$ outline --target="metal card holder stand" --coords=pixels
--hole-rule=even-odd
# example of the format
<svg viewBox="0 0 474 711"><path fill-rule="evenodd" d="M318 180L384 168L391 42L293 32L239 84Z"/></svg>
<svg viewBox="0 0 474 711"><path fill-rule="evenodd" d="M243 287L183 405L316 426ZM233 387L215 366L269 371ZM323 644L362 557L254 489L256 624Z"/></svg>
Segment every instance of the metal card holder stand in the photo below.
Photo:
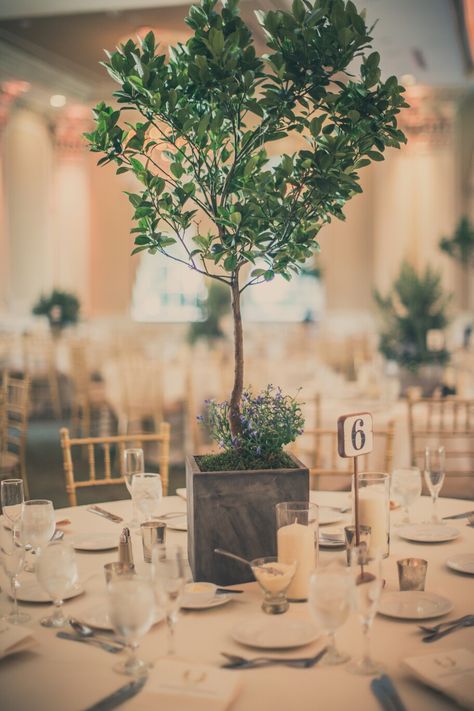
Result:
<svg viewBox="0 0 474 711"><path fill-rule="evenodd" d="M355 545L359 548L360 542L359 497L359 467L358 456L370 453L373 449L373 419L371 414L367 412L349 414L340 416L337 421L338 435L338 453L341 458L353 458L353 480L354 504ZM374 579L373 575L364 570L364 560L360 561L361 572L357 579L357 585Z"/></svg>

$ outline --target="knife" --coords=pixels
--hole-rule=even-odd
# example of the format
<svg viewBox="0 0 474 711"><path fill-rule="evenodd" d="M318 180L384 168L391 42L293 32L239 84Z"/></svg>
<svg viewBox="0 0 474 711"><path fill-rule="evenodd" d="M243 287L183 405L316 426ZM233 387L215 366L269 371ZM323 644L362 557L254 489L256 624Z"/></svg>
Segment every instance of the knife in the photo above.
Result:
<svg viewBox="0 0 474 711"><path fill-rule="evenodd" d="M407 711L391 679L385 673L379 677L371 681L371 688L386 711Z"/></svg>
<svg viewBox="0 0 474 711"><path fill-rule="evenodd" d="M123 520L123 518L108 511L96 505L92 505L87 508L87 511L102 516L107 519L116 523L121 523Z"/></svg>
<svg viewBox="0 0 474 711"><path fill-rule="evenodd" d="M133 697L141 691L146 681L146 676L132 681L121 687L116 691L84 710L87 711L109 711L115 708L127 700Z"/></svg>
<svg viewBox="0 0 474 711"><path fill-rule="evenodd" d="M92 645L100 648L108 652L116 654L122 652L124 648L121 646L117 645L112 642L105 642L94 639L90 637L84 637L63 631L59 631L56 636L61 639L79 642Z"/></svg>
<svg viewBox="0 0 474 711"><path fill-rule="evenodd" d="M467 518L471 515L474 515L474 511L470 511L455 515L445 516L443 518L443 520L451 520Z"/></svg>

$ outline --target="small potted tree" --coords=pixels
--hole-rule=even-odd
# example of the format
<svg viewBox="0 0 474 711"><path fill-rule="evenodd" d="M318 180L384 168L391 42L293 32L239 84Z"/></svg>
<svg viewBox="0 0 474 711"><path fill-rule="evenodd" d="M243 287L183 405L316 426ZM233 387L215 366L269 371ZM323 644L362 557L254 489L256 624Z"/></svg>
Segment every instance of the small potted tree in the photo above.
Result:
<svg viewBox="0 0 474 711"><path fill-rule="evenodd" d="M75 294L58 289L54 289L50 294L41 295L31 311L35 315L46 316L48 320L52 334L59 335L63 329L67 326L76 324L79 320L80 304L79 300Z"/></svg>
<svg viewBox="0 0 474 711"><path fill-rule="evenodd" d="M240 18L238 0L228 0L218 9L216 0L204 0L190 8L186 21L194 33L188 41L171 49L168 57L161 53L151 32L138 44L130 40L109 55L105 67L119 87L115 94L117 108L101 102L95 109L96 130L86 135L92 150L103 154L98 164L116 163L117 173L133 172L141 187L127 195L134 209L135 253L145 251L173 259L230 288L234 330L234 382L229 401L211 412L212 434L224 445L224 452L205 459L205 472L196 457L187 464L190 558L196 575L222 583L233 581L227 562L211 559L214 546L230 547L247 557L272 553L275 545L274 502L308 497L308 471L281 449L301 430L299 409L275 388L258 395L247 393L245 402L258 411L264 402L281 418L289 417L287 429L282 428L264 463L243 405L244 370L241 298L245 290L278 277L289 280L319 248L317 238L320 228L334 217L344 219L343 204L360 190L358 171L373 161L382 161L386 147L399 147L406 137L397 127L397 115L404 104L402 89L394 75L382 82L378 52L372 52L370 30L353 2L340 0L294 0L290 11L257 12L269 52L263 57L257 56L250 27ZM280 141L280 158L274 166L269 165L268 148ZM282 151L289 136L294 141L290 154Z"/></svg>

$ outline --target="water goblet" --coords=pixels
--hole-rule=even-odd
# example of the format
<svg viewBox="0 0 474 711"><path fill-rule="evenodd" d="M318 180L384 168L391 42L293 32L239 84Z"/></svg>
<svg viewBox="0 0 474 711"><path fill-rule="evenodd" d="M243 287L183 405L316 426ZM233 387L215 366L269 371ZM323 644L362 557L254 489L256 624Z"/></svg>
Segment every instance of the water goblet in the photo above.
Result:
<svg viewBox="0 0 474 711"><path fill-rule="evenodd" d="M158 474L152 473L143 473L134 475L132 483L132 498L142 520L147 521L151 520L153 516L158 514L159 505L162 498L162 483L161 478Z"/></svg>
<svg viewBox="0 0 474 711"><path fill-rule="evenodd" d="M11 612L4 617L5 620L13 624L23 624L30 620L30 615L19 611L17 599L17 590L18 582L17 577L22 568L24 563L25 551L19 539L18 531L8 531L2 528L0 530L0 561L7 577L9 579L12 602Z"/></svg>
<svg viewBox="0 0 474 711"><path fill-rule="evenodd" d="M391 490L392 496L400 501L403 507L404 513L403 519L399 525L411 524L410 513L410 506L415 503L417 499L421 496L422 485L421 478L421 473L418 467L409 467L407 468L395 469L392 474L391 481Z"/></svg>
<svg viewBox="0 0 474 711"><path fill-rule="evenodd" d="M424 465L424 476L426 484L430 492L432 499L432 512L431 523L438 524L444 523L439 517L437 509L437 503L439 494L444 482L445 476L445 448L442 446L428 446L425 448Z"/></svg>
<svg viewBox="0 0 474 711"><path fill-rule="evenodd" d="M0 490L1 505L3 514L13 530L17 528L20 522L24 508L24 492L22 479L15 478L13 479L6 479L1 481Z"/></svg>
<svg viewBox="0 0 474 711"><path fill-rule="evenodd" d="M351 554L351 571L354 581L354 594L355 604L362 627L364 642L364 651L362 657L350 665L349 670L355 674L364 675L378 675L384 670L379 663L373 660L370 650L370 636L372 625L377 609L384 582L382 576L381 552L378 548L374 558L369 558L367 545L362 544L353 548Z"/></svg>
<svg viewBox="0 0 474 711"><path fill-rule="evenodd" d="M65 595L71 592L78 579L78 572L75 554L73 548L67 543L63 541L55 541L40 550L36 566L36 572L38 580L44 589L52 599L55 606L55 610L52 615L41 619L41 625L48 627L53 627L57 628L66 626L67 622L62 606Z"/></svg>
<svg viewBox="0 0 474 711"><path fill-rule="evenodd" d="M168 634L168 655L175 655L175 635L179 612L181 598L185 584L191 577L188 565L182 548L178 546L156 546L152 552L152 557L157 604L165 610Z"/></svg>
<svg viewBox="0 0 474 711"><path fill-rule="evenodd" d="M322 665L336 665L344 663L350 659L350 655L337 649L335 638L335 633L346 621L352 608L354 580L347 567L341 568L333 566L316 570L311 577L310 581L309 604L310 610L315 620L329 636L329 644L326 653L321 661Z"/></svg>
<svg viewBox="0 0 474 711"><path fill-rule="evenodd" d="M132 498L132 518L128 525L131 527L138 527L138 520L136 515L135 506L132 495L132 487L133 479L135 475L144 473L144 453L142 448L128 448L124 450L123 457L123 469L126 485L130 495Z"/></svg>
<svg viewBox="0 0 474 711"><path fill-rule="evenodd" d="M39 549L50 541L55 531L55 521L53 503L49 500L29 500L25 502L20 528L21 534L21 541L25 547L25 549L30 548L33 554L38 553ZM25 564L24 569L31 573L35 571L34 565L29 565Z"/></svg>
<svg viewBox="0 0 474 711"><path fill-rule="evenodd" d="M287 611L289 604L287 598L287 591L293 579L296 569L296 562L288 563L278 562L278 558L274 557L263 557L251 561L251 569L256 579L264 593L264 599L262 605L262 609L265 613L272 614L281 614Z"/></svg>
<svg viewBox="0 0 474 711"><path fill-rule="evenodd" d="M153 622L155 613L155 599L153 589L150 581L136 575L131 577L125 576L117 577L110 582L107 589L109 618L115 632L125 640L129 651L128 658L114 666L114 670L119 673L136 677L148 675L148 665L136 655L141 640L149 630Z"/></svg>

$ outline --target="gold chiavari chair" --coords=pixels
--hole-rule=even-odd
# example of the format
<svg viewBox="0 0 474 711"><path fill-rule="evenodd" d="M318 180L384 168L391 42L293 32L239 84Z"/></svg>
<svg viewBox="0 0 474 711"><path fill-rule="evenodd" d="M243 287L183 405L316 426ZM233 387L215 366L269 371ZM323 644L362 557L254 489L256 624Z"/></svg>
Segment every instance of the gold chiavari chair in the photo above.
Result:
<svg viewBox="0 0 474 711"><path fill-rule="evenodd" d="M310 487L316 490L318 481L323 477L329 477L328 486L332 480L338 487L346 489L350 487L350 477L352 473L352 459L341 459L338 454L337 435L337 429L321 428L310 428L305 430L303 435L299 438L293 451L308 467L310 471ZM374 452L359 457L359 471L382 467L383 472L391 472L393 459L394 422L390 421L384 429L374 429ZM373 463L376 455L380 463L377 467ZM304 439L308 440L309 446L305 445Z"/></svg>
<svg viewBox="0 0 474 711"><path fill-rule="evenodd" d="M28 423L29 403L29 394L30 382L27 374L24 378L14 377L5 371L3 375L0 396L0 479L18 473L23 480L25 497L29 498L29 491L26 468L26 443Z"/></svg>
<svg viewBox="0 0 474 711"><path fill-rule="evenodd" d="M150 444L155 444L159 446L159 455L157 459L162 482L164 496L168 493L170 427L168 423L162 422L158 433L121 435L102 437L76 438L70 438L68 428L62 428L60 432L66 487L71 507L77 505L77 489L88 487L104 486L125 483L123 465L123 452L128 447L145 447ZM86 452L88 465L87 479L77 480L75 476L75 469L72 449L81 449ZM117 455L119 476L112 476L112 458L115 451ZM98 458L103 459L103 472L98 472ZM98 449L101 454L97 455Z"/></svg>
<svg viewBox="0 0 474 711"><path fill-rule="evenodd" d="M443 495L461 498L474 498L474 400L450 397L446 398L408 398L408 422L412 464L423 467L425 445L443 445L445 449L447 479L442 490Z"/></svg>
<svg viewBox="0 0 474 711"><path fill-rule="evenodd" d="M91 432L93 419L101 416L104 412L109 413L110 408L106 397L104 383L100 380L94 380L92 370L89 364L89 355L91 347L87 340L72 343L69 350L70 374L73 390L71 412L71 428L74 433L79 433L83 436L89 436Z"/></svg>

